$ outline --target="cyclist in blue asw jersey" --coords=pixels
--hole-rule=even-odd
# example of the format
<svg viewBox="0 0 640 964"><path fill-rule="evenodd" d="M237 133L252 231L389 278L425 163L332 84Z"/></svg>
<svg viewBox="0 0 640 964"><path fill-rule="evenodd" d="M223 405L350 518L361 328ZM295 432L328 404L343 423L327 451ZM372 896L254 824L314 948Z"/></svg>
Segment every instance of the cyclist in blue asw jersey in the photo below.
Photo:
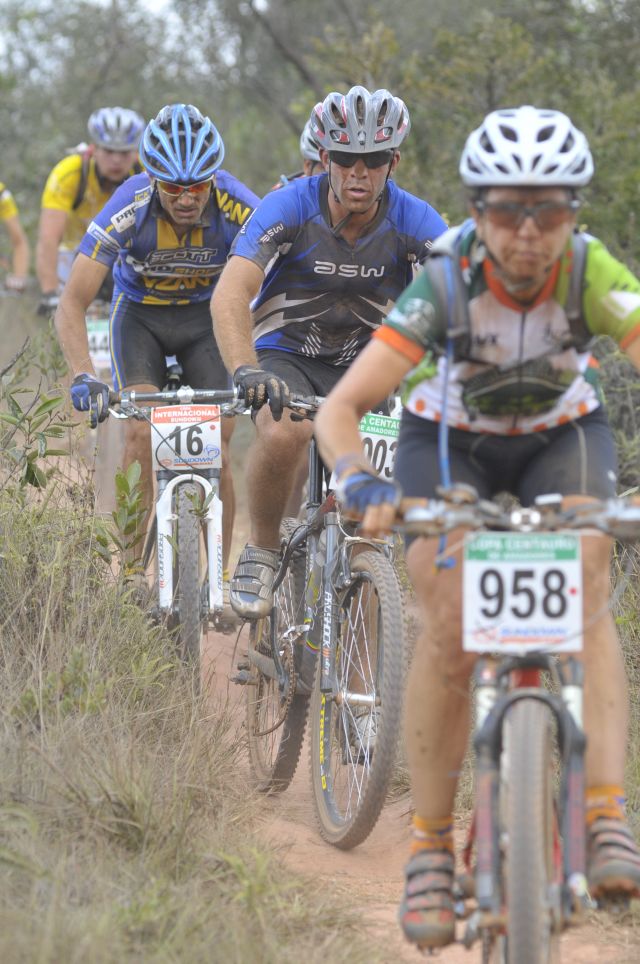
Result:
<svg viewBox="0 0 640 964"><path fill-rule="evenodd" d="M384 324L321 409L315 425L323 456L339 475L338 489L345 506L364 514L363 530L379 534L392 526L400 495L437 498L437 488L450 482L471 484L484 499L506 490L528 506L539 495L559 493L568 505L616 496L616 451L590 361L589 339L598 333L611 336L640 368L640 282L593 237L577 231L578 190L590 182L594 163L585 137L562 112L525 107L492 112L466 142L459 169L470 194L471 219L437 241L424 269L398 300ZM457 781L469 734L469 679L476 656L462 650L460 530L452 535L446 552L457 564L437 567L438 540L415 539L407 545L407 563L423 613L424 631L417 641L408 687L406 741L416 815L400 921L407 937L424 948L445 945L454 939L452 814ZM640 895L640 853L626 822L623 785L628 717L626 673L609 606L611 539L587 534L583 539L584 635L588 880L592 896ZM397 451L394 484L378 478L363 454L358 432L358 418L404 378L406 399Z"/></svg>
<svg viewBox="0 0 640 964"><path fill-rule="evenodd" d="M215 330L225 364L251 407L258 411L268 400L271 409L256 413L256 440L248 456L246 473L251 527L250 540L242 552L231 585L230 602L238 614L250 620L264 616L272 607L272 588L278 559L279 527L294 482L295 468L310 437L310 424L292 421L282 408L289 391L325 396L351 364L429 251L431 243L447 227L436 211L426 202L398 188L391 178L400 161L399 149L410 128L406 104L386 90L369 91L355 86L347 94L331 93L312 110L310 130L320 147L323 174L296 180L262 200L250 222L240 231L211 303Z"/></svg>
<svg viewBox="0 0 640 964"><path fill-rule="evenodd" d="M144 130L138 153L146 172L127 179L91 223L83 239L55 317L56 328L72 374L71 398L76 409L90 412L94 423L107 417L109 387L97 379L89 357L84 315L108 272L113 268L114 290L110 319L110 346L115 387L156 392L165 384L165 357L175 355L183 370L185 382L197 389L225 388L230 383L211 330L209 301L232 244L258 202L257 196L222 167L224 144L213 122L192 105L175 104L164 107ZM152 495L151 455L148 424L131 419L125 424L125 468L135 460L141 463L145 507L150 507ZM224 562L228 560L233 520L234 496L227 448L233 421L223 421L223 461L221 495L224 507Z"/></svg>

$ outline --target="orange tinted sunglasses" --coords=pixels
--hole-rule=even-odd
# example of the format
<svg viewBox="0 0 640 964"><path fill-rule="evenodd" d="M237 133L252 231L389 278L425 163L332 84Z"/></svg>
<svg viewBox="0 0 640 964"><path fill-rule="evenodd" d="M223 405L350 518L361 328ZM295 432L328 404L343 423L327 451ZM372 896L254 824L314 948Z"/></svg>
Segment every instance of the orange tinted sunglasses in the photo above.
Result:
<svg viewBox="0 0 640 964"><path fill-rule="evenodd" d="M195 195L201 195L209 191L212 184L212 179L188 185L182 185L170 182L166 182L158 179L156 183L158 187L164 193L172 197L177 198L181 196L185 193Z"/></svg>

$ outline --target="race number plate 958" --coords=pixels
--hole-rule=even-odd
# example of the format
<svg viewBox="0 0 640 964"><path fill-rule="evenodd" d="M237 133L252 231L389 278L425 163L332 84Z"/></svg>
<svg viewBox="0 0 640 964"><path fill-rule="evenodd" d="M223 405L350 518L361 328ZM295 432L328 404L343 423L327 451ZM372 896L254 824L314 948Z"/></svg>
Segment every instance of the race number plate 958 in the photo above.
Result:
<svg viewBox="0 0 640 964"><path fill-rule="evenodd" d="M466 651L487 652L525 653L530 651L571 652L582 650L583 614L582 568L579 536L573 532L535 533L482 532L465 538L463 582L464 602L463 625L463 647Z"/></svg>
<svg viewBox="0 0 640 964"><path fill-rule="evenodd" d="M162 406L153 409L151 415L151 442L153 454L154 468L165 468L175 471L192 471L221 467L221 437L220 408L216 405L200 405L186 404L174 406Z"/></svg>

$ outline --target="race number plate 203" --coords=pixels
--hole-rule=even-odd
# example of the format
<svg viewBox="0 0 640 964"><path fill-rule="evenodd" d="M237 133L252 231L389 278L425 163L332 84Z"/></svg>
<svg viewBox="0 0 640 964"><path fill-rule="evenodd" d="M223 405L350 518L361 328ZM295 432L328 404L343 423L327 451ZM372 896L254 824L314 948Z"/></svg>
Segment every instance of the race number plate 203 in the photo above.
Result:
<svg viewBox="0 0 640 964"><path fill-rule="evenodd" d="M521 653L532 651L569 652L582 650L583 612L582 572L579 535L572 533L483 533L466 536L464 554L464 594L463 647L466 651Z"/></svg>
<svg viewBox="0 0 640 964"><path fill-rule="evenodd" d="M175 471L190 471L221 467L221 439L220 408L216 405L180 405L153 408L151 417L152 431L151 440L155 467L169 469Z"/></svg>
<svg viewBox="0 0 640 964"><path fill-rule="evenodd" d="M360 420L359 431L362 438L365 454L381 477L387 479L392 478L400 421L393 417L368 413Z"/></svg>

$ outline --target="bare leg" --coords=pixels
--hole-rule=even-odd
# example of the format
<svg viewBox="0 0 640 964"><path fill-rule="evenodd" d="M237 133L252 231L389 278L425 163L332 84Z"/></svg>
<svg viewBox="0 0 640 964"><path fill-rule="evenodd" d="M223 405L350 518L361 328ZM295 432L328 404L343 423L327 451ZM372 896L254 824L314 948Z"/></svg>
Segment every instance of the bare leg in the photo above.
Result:
<svg viewBox="0 0 640 964"><path fill-rule="evenodd" d="M256 420L256 438L249 452L246 469L252 543L265 548L279 548L279 527L290 495L301 454L306 448L312 433L311 422L292 422L287 411L279 422L275 422L267 408L259 410Z"/></svg>

